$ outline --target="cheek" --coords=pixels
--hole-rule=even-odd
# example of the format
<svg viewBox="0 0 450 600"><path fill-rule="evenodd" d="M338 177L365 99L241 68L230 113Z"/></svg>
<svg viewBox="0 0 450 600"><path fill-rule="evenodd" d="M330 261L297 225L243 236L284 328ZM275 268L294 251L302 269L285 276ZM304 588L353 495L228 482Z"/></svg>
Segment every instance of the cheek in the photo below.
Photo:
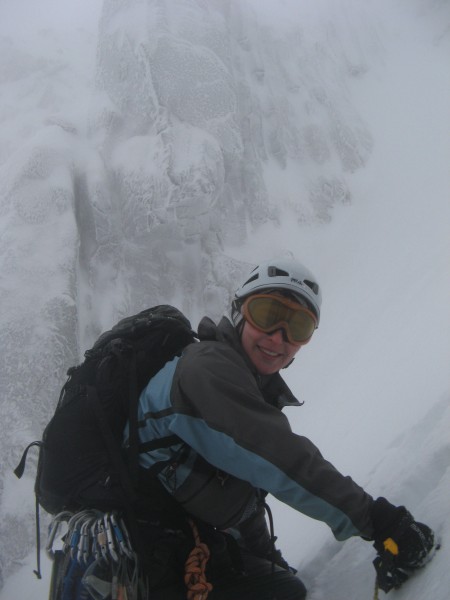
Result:
<svg viewBox="0 0 450 600"><path fill-rule="evenodd" d="M244 328L241 339L241 343L244 350L247 354L251 353L252 349L255 347L256 343L256 336L254 336L249 332L247 327L247 331L245 330L246 328Z"/></svg>
<svg viewBox="0 0 450 600"><path fill-rule="evenodd" d="M241 337L241 343L245 351L248 352L255 348L255 347L265 336L265 334L253 327L247 322L245 322L242 332Z"/></svg>

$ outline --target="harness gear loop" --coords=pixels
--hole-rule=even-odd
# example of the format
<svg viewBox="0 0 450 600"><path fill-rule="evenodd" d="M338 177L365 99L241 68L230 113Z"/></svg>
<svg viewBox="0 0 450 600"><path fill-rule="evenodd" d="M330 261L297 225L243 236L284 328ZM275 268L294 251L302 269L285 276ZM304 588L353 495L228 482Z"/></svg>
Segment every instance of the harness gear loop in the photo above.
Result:
<svg viewBox="0 0 450 600"><path fill-rule="evenodd" d="M191 527L194 538L195 545L188 557L185 564L185 572L184 581L187 588L187 600L206 600L213 588L212 584L207 581L205 571L207 562L210 556L210 552L208 546L200 540L198 529L192 519L187 519Z"/></svg>
<svg viewBox="0 0 450 600"><path fill-rule="evenodd" d="M272 565L271 570L273 575L275 573L276 555L276 548L275 543L277 539L274 532L274 524L272 512L268 504L262 498L262 505L266 512L267 516L269 520L270 538L271 550L271 559Z"/></svg>

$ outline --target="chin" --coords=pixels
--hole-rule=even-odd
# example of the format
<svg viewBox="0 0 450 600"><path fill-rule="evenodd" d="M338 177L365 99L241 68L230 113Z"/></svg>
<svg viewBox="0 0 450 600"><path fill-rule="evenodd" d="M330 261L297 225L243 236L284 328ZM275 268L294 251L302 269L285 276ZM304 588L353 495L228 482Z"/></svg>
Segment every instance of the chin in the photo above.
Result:
<svg viewBox="0 0 450 600"><path fill-rule="evenodd" d="M273 374L279 371L282 367L280 366L260 365L255 365L258 371L261 375L268 375Z"/></svg>

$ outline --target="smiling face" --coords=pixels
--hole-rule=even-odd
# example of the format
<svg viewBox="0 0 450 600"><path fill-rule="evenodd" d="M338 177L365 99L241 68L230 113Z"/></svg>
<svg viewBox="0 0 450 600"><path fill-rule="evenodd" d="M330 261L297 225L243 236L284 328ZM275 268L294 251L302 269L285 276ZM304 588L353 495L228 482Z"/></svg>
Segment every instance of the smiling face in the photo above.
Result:
<svg viewBox="0 0 450 600"><path fill-rule="evenodd" d="M269 375L277 372L281 369L289 364L301 347L301 343L295 344L285 341L281 328L270 334L261 331L252 326L248 321L244 321L241 337L241 342L244 350L251 361L259 373L263 375Z"/></svg>

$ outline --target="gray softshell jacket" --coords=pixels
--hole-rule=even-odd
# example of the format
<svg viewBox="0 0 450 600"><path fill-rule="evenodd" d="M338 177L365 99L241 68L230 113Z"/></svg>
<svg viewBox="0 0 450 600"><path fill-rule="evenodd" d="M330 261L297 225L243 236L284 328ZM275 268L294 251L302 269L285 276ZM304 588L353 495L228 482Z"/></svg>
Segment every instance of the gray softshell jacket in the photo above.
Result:
<svg viewBox="0 0 450 600"><path fill-rule="evenodd" d="M264 490L300 512L328 524L337 539L343 540L355 535L371 538L373 533L371 514L373 499L349 477L344 476L328 462L310 440L293 432L287 419L281 410L284 406L299 404L279 373L261 378L243 351L237 334L229 319L223 318L217 327L209 318L204 318L199 325L200 342L189 345L181 357L169 362L147 385L140 397L140 440L145 442L175 434L181 441L171 448L159 449L140 457L142 466L149 468L162 461L168 461L158 475L162 483L189 512L219 528L233 527L242 523L256 510L259 491Z"/></svg>

